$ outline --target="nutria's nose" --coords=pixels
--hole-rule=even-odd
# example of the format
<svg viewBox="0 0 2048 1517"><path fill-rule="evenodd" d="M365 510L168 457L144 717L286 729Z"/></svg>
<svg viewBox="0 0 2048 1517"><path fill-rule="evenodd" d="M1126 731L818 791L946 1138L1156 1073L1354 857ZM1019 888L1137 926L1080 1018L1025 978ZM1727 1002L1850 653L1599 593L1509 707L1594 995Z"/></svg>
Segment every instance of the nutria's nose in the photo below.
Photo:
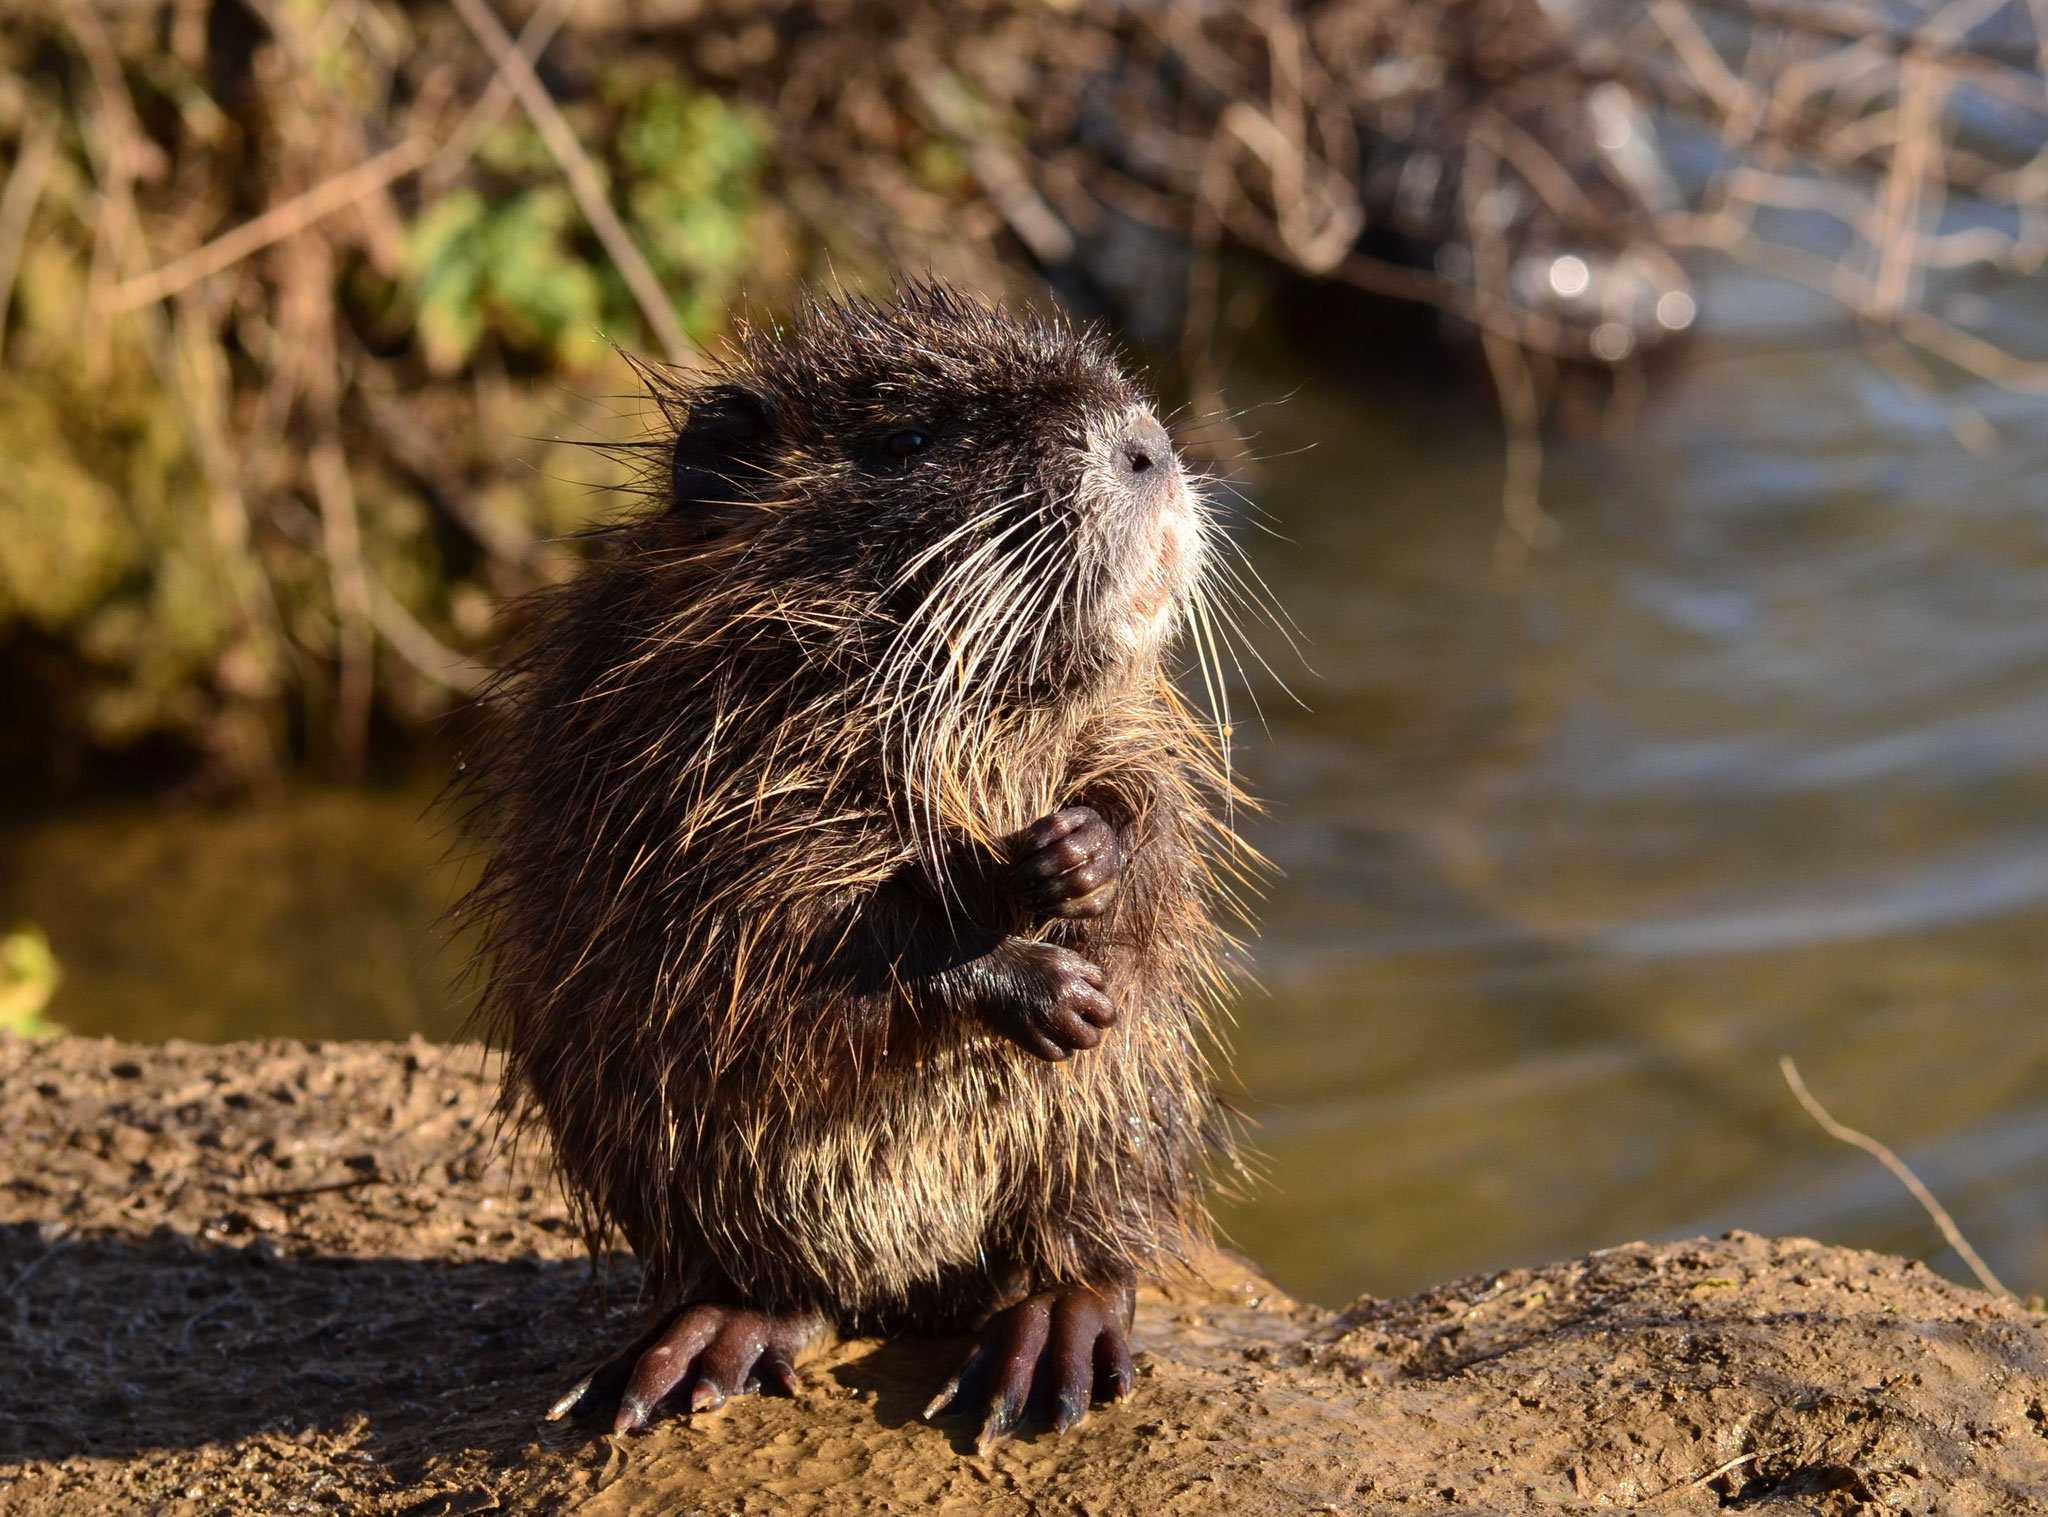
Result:
<svg viewBox="0 0 2048 1517"><path fill-rule="evenodd" d="M1171 444L1163 428L1155 419L1147 418L1134 424L1118 448L1116 458L1117 469L1133 485L1150 482L1142 478L1156 467L1166 464L1171 459Z"/></svg>

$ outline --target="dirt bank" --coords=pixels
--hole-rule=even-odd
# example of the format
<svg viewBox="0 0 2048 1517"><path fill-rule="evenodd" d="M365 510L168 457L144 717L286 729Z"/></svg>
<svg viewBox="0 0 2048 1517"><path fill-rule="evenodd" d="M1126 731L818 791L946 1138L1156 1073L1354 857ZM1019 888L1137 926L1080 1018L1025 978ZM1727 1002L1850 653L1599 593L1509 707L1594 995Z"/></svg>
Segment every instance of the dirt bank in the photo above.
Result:
<svg viewBox="0 0 2048 1517"><path fill-rule="evenodd" d="M370 1513L432 1517L483 1511L1137 1514L1771 1508L1791 1512L2028 1513L2048 1506L2048 1333L2037 1318L1897 1259L1751 1235L1616 1250L1333 1313L1287 1300L1248 1269L1219 1260L1207 1285L1148 1292L1140 1306L1140 1394L1061 1440L1041 1434L976 1458L964 1428L930 1428L915 1417L958 1345L854 1342L806 1365L798 1401L747 1399L693 1425L674 1420L616 1450L588 1429L544 1425L537 1410L636 1318L630 1260L595 1279L532 1154L508 1159L492 1123L487 1062L476 1048L394 1045L26 1043L0 1040L0 1508L17 1517L110 1511Z"/></svg>

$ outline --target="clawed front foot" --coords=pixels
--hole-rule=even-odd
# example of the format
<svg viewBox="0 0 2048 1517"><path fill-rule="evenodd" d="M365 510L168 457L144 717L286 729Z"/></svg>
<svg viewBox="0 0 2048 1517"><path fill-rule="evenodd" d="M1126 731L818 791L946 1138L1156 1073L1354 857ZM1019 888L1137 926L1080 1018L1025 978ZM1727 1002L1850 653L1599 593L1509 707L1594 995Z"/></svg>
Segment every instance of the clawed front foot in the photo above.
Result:
<svg viewBox="0 0 2048 1517"><path fill-rule="evenodd" d="M795 1362L823 1335L824 1321L814 1314L773 1314L752 1309L699 1303L678 1309L559 1399L547 1413L550 1421L572 1414L583 1417L614 1408L612 1431L617 1435L642 1428L668 1402L694 1412L716 1409L732 1396L772 1388L784 1395L795 1394Z"/></svg>
<svg viewBox="0 0 2048 1517"><path fill-rule="evenodd" d="M982 966L985 1015L996 1028L1030 1054L1051 1062L1063 1062L1075 1052L1095 1048L1117 1017L1116 1006L1106 991L1104 973L1096 963L1060 945L1011 939L992 952Z"/></svg>
<svg viewBox="0 0 2048 1517"><path fill-rule="evenodd" d="M1127 1336L1135 1301L1131 1287L1067 1285L1036 1293L993 1316L983 1328L977 1346L925 1410L927 1420L949 1412L971 1412L983 1418L977 1442L981 1449L1010 1434L1024 1416L1043 1417L1060 1433L1082 1420L1092 1398L1126 1400L1132 1392L1134 1372Z"/></svg>
<svg viewBox="0 0 2048 1517"><path fill-rule="evenodd" d="M1039 918L1081 919L1103 915L1114 901L1122 865L1121 847L1114 829L1093 809L1078 805L1050 814L1014 835L1008 843L1012 883L1019 901Z"/></svg>

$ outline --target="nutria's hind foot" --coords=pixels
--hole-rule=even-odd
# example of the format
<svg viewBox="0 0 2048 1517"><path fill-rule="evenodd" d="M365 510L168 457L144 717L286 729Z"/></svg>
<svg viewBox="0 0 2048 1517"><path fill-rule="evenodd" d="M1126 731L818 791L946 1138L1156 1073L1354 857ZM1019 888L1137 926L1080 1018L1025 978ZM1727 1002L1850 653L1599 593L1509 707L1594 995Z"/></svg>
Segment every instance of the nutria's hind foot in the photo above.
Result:
<svg viewBox="0 0 2048 1517"><path fill-rule="evenodd" d="M795 1361L823 1336L824 1322L817 1314L776 1314L746 1308L700 1303L678 1309L555 1402L547 1416L552 1421L571 1414L581 1417L612 1410L614 1435L642 1429L666 1403L695 1412L714 1410L732 1396L771 1388L785 1396L796 1393Z"/></svg>
<svg viewBox="0 0 2048 1517"><path fill-rule="evenodd" d="M1128 1400L1135 1375L1127 1335L1134 1307L1134 1292L1128 1285L1090 1286L1067 1285L1036 1293L993 1316L982 1330L976 1348L925 1410L927 1420L948 1412L973 1412L984 1419L976 1442L981 1450L1011 1433L1025 1416L1045 1417L1059 1433L1081 1421L1092 1399Z"/></svg>
<svg viewBox="0 0 2048 1517"><path fill-rule="evenodd" d="M1093 809L1078 805L1050 814L1014 835L1008 842L1012 881L1020 902L1037 917L1076 919L1100 916L1108 910L1116 895L1122 867L1121 847L1114 829Z"/></svg>

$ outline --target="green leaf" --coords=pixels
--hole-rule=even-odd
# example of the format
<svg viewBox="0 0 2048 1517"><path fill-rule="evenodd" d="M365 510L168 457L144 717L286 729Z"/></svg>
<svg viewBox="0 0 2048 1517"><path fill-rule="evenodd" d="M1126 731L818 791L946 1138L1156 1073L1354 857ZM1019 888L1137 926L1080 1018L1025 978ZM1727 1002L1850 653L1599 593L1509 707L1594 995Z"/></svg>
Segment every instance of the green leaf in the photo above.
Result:
<svg viewBox="0 0 2048 1517"><path fill-rule="evenodd" d="M47 936L34 926L23 926L0 937L0 1031L24 1037L48 1037L61 1033L64 1029L42 1018L42 1014L61 979L61 971Z"/></svg>
<svg viewBox="0 0 2048 1517"><path fill-rule="evenodd" d="M450 195L430 206L412 226L408 249L408 267L417 293L416 334L429 369L438 375L452 374L466 363L483 335L484 247L490 209L481 196L467 189Z"/></svg>
<svg viewBox="0 0 2048 1517"><path fill-rule="evenodd" d="M722 298L746 266L750 255L749 224L767 143L767 131L756 113L707 94L691 94L669 79L654 82L629 101L617 148L631 183L626 197L634 230L668 284L685 289L685 307Z"/></svg>

